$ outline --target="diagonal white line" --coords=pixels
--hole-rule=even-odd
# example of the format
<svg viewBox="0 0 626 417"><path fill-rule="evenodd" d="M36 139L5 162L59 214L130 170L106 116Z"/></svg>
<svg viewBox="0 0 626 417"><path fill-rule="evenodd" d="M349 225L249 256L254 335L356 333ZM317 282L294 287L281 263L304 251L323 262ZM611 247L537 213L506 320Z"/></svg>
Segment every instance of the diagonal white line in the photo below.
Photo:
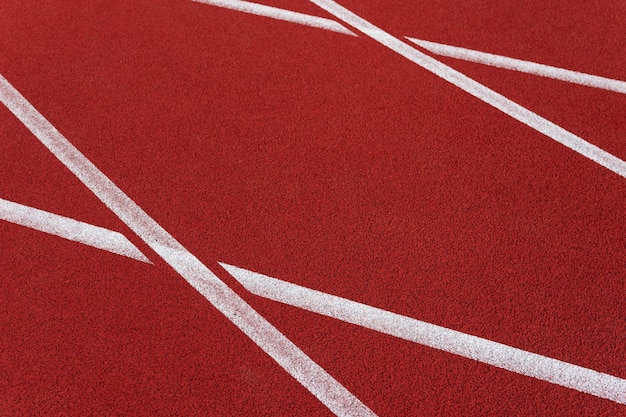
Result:
<svg viewBox="0 0 626 417"><path fill-rule="evenodd" d="M292 376L333 412L339 416L376 416L373 412L248 304L145 212L75 147L18 92L5 78L0 75L0 100L35 136L46 147L110 209L153 250L194 288Z"/></svg>
<svg viewBox="0 0 626 417"><path fill-rule="evenodd" d="M6 200L0 198L0 219L87 245L121 255L147 263L151 263L147 257L121 233L41 210Z"/></svg>
<svg viewBox="0 0 626 417"><path fill-rule="evenodd" d="M608 90L624 94L626 94L626 82L594 75L584 73L513 58L438 43L407 37L408 40L435 54L483 64L496 67L518 71L555 79L572 83Z"/></svg>
<svg viewBox="0 0 626 417"><path fill-rule="evenodd" d="M626 380L610 375L492 341L421 321L360 303L314 290L227 264L219 263L249 291L256 295L377 331L430 347L528 376L617 402L626 405Z"/></svg>
<svg viewBox="0 0 626 417"><path fill-rule="evenodd" d="M395 52L411 61L515 119L619 175L626 178L626 162L579 137L483 85L407 44L345 8L332 0L310 0L316 5Z"/></svg>
<svg viewBox="0 0 626 417"><path fill-rule="evenodd" d="M241 0L191 0L196 2L220 7L243 12L290 22L332 31L348 35L357 36L338 22L324 18L287 10Z"/></svg>

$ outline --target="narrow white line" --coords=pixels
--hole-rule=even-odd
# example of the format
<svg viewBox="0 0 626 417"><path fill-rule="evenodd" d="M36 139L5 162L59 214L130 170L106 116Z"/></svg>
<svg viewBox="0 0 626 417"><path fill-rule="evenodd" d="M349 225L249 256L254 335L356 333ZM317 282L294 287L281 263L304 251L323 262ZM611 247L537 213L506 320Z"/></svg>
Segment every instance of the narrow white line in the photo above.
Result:
<svg viewBox="0 0 626 417"><path fill-rule="evenodd" d="M147 257L121 233L37 209L6 200L0 198L0 219L87 245L121 255L147 263L151 263Z"/></svg>
<svg viewBox="0 0 626 417"><path fill-rule="evenodd" d="M518 71L555 79L568 82L612 91L624 94L626 94L626 82L556 67L528 61L463 48L427 41L409 37L405 37L410 41L435 54L483 64L496 67Z"/></svg>
<svg viewBox="0 0 626 417"><path fill-rule="evenodd" d="M310 0L315 4L349 25L369 36L378 42L416 64L422 67L508 115L593 161L619 175L626 178L626 162L575 135L496 92L418 50L367 21L332 0Z"/></svg>
<svg viewBox="0 0 626 417"><path fill-rule="evenodd" d="M357 36L352 32L336 21L324 18L286 10L256 3L249 2L241 0L191 0L196 2L215 6L276 19L332 31L348 35Z"/></svg>
<svg viewBox="0 0 626 417"><path fill-rule="evenodd" d="M75 175L110 209L149 246L214 306L327 407L338 416L376 416L373 412L264 318L223 282L144 211L77 149L18 92L4 77L0 75L0 101Z"/></svg>
<svg viewBox="0 0 626 417"><path fill-rule="evenodd" d="M256 295L367 328L430 347L528 376L573 389L622 404L626 404L626 380L593 370L512 347L499 343L414 319L377 308L273 278L224 263L219 263L249 291Z"/></svg>

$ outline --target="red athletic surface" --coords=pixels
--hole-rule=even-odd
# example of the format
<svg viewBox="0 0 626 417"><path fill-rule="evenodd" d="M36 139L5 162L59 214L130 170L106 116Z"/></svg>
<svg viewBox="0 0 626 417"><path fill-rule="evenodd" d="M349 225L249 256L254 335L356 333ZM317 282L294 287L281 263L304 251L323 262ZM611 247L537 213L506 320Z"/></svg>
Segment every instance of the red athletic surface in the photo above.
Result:
<svg viewBox="0 0 626 417"><path fill-rule="evenodd" d="M65 136L149 214L290 339L381 417L429 415L626 416L624 406L250 295L215 264L220 261L626 379L626 180L516 121L363 36L357 38L182 0L119 1L5 0L0 3L0 72ZM0 221L0 416L110 415L323 416L331 413L142 243L36 140L6 108L0 106L0 197L122 232L154 262L153 266ZM397 36L411 36L624 80L626 72L626 3L622 1L494 2L343 0L339 3ZM617 156L626 159L626 95L444 58L446 63ZM269 0L263 3L329 18L326 13L306 1Z"/></svg>

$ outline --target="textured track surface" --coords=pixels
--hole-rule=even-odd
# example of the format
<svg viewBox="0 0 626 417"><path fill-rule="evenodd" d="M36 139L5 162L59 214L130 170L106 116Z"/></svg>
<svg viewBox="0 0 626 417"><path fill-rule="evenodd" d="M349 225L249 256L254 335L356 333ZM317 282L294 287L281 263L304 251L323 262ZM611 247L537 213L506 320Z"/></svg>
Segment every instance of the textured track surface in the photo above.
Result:
<svg viewBox="0 0 626 417"><path fill-rule="evenodd" d="M449 415L624 415L626 406L252 295L218 265L224 262L322 292L626 379L626 179L521 123L409 61L350 26L354 36L185 0L117 1L6 1L0 3L0 72L42 115L148 214L274 326L378 416ZM8 109L0 105L0 198L122 233L151 260L151 265L0 220L0 415L96 415L325 416L333 413L197 292L64 167ZM543 3L359 1L347 0L340 4L398 38L413 37L624 81L626 77L625 6L622 1ZM626 98L625 94L434 55L437 59L618 158L626 159ZM263 4L338 21L335 17L307 1L268 0Z"/></svg>

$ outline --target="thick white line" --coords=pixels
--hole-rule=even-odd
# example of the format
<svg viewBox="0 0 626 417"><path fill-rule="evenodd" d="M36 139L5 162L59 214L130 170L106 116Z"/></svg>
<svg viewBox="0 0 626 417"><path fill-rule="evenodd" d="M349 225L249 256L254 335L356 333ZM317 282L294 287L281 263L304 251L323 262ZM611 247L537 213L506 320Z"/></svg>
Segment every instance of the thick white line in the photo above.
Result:
<svg viewBox="0 0 626 417"><path fill-rule="evenodd" d="M518 71L555 79L568 82L612 91L624 94L626 94L626 82L594 75L584 73L513 58L438 43L407 37L405 38L410 41L435 54L483 64L496 67Z"/></svg>
<svg viewBox="0 0 626 417"><path fill-rule="evenodd" d="M151 263L147 257L121 233L37 209L6 200L0 198L0 219L87 245L121 255L147 263Z"/></svg>
<svg viewBox="0 0 626 417"><path fill-rule="evenodd" d="M499 343L414 319L377 308L273 278L224 263L219 263L249 291L256 295L367 328L410 341L494 366L620 403L626 405L626 380L593 370L519 349Z"/></svg>
<svg viewBox="0 0 626 417"><path fill-rule="evenodd" d="M0 101L75 175L110 209L149 246L214 306L327 407L338 416L376 416L373 412L280 332L222 281L145 212L76 148L19 93L4 77L0 75Z"/></svg>
<svg viewBox="0 0 626 417"><path fill-rule="evenodd" d="M324 18L286 10L256 3L249 2L241 0L191 0L196 2L220 7L243 12L290 22L323 29L348 35L357 36L352 32L336 21Z"/></svg>
<svg viewBox="0 0 626 417"><path fill-rule="evenodd" d="M509 99L418 50L367 21L332 0L309 0L344 22L358 30L414 63L422 67L508 115L593 161L619 175L626 178L626 162L575 135Z"/></svg>

